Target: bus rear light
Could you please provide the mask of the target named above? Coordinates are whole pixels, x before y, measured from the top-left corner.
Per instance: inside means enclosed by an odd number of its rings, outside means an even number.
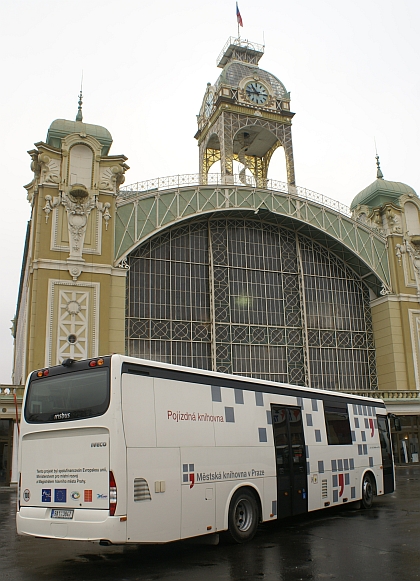
[[[98,358],[100,359],[96,359],[89,361],[89,365],[90,367],[103,366],[104,364],[105,363],[103,358]]]
[[[115,514],[117,503],[117,491],[116,482],[112,471],[110,471],[109,474],[109,506],[110,516],[114,516]]]
[[[47,369],[43,369],[45,370],[39,370],[37,373],[37,377],[45,377],[49,375],[49,370]]]

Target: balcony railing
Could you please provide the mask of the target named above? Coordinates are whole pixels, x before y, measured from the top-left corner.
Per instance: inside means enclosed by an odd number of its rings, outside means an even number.
[[[133,197],[153,195],[158,191],[194,186],[237,187],[254,188],[260,190],[265,190],[278,192],[311,201],[334,210],[339,213],[349,217],[352,215],[349,207],[324,195],[315,192],[299,186],[291,186],[284,182],[271,179],[264,180],[263,186],[257,185],[255,179],[251,177],[247,177],[248,183],[244,184],[241,180],[239,174],[235,174],[231,176],[223,176],[220,174],[208,174],[206,181],[205,183],[199,173],[161,177],[131,184],[120,188],[119,196],[119,200],[128,200]]]
[[[414,390],[368,390],[345,390],[346,393],[354,395],[382,399],[385,401],[408,400],[420,400],[420,391]]]

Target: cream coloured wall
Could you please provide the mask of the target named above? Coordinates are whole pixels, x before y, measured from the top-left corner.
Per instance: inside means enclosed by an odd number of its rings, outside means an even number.
[[[92,137],[83,137],[90,147],[80,144],[81,137],[76,134],[65,137],[61,151],[43,143],[36,143],[37,149],[30,152],[33,162],[34,180],[26,187],[32,208],[31,233],[27,254],[28,264],[27,289],[28,302],[26,309],[21,309],[16,326],[25,335],[20,341],[20,348],[24,353],[15,358],[16,363],[25,369],[19,373],[23,381],[30,371],[58,363],[66,357],[77,359],[115,352],[125,352],[125,283],[127,271],[123,268],[114,268],[114,227],[116,215],[115,203],[118,183],[126,168],[124,156],[101,156],[101,144]],[[73,193],[72,183],[76,181],[84,185],[85,191]],[[70,180],[72,174],[79,176]]]
[[[376,351],[376,359],[378,378],[378,384],[379,390],[383,390],[408,389],[407,373],[404,348],[403,331],[401,320],[400,306],[398,302],[391,301],[388,296],[378,302],[376,300],[372,306],[372,320]]]

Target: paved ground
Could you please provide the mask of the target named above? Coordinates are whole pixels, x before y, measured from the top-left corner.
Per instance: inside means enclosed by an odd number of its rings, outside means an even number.
[[[0,488],[0,581],[153,581],[157,580],[184,581],[249,581],[349,580],[368,581],[412,581],[420,578],[420,467],[397,468],[397,490],[395,494],[377,498],[373,510],[360,512],[349,505],[340,510],[332,509],[313,514],[261,526],[254,540],[246,545],[232,545],[206,546],[194,544],[178,543],[162,546],[122,547],[101,547],[88,543],[43,540],[16,536],[14,520],[15,492]]]

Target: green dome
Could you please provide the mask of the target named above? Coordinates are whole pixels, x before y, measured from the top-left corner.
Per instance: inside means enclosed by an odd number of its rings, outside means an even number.
[[[81,121],[73,121],[61,119],[53,121],[47,133],[47,144],[57,148],[61,148],[61,140],[69,134],[80,133],[94,137],[101,143],[102,147],[101,152],[103,156],[108,155],[112,142],[112,137],[109,131],[105,128],[101,126],[85,123]]]
[[[383,206],[386,202],[393,202],[399,205],[399,199],[403,194],[418,196],[412,187],[400,182],[394,182],[382,179],[383,178],[377,178],[374,182],[357,194],[350,205],[350,209],[353,210],[359,205],[365,205],[371,208]]]

